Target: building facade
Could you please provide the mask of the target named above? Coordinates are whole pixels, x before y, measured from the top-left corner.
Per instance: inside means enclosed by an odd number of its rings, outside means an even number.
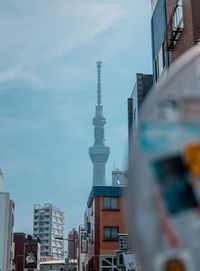
[[[133,89],[131,96],[128,99],[128,131],[129,147],[131,144],[131,140],[133,139],[135,130],[137,126],[138,122],[139,111],[140,107],[146,96],[153,84],[153,75],[149,74],[136,73],[136,82]]]
[[[152,6],[152,13],[151,24],[152,46],[152,54],[153,66],[154,82],[157,82],[162,75],[163,75],[165,71],[168,67],[169,66],[168,53],[165,49],[165,33],[167,24],[166,11],[166,0],[153,0],[152,2],[151,0]]]
[[[125,199],[123,195],[124,187],[102,186],[92,188],[88,201],[87,210],[87,223],[86,227],[87,249],[87,258],[86,269],[90,271],[93,270],[99,270],[103,271],[110,270],[118,270],[117,265],[116,250],[118,250],[118,234],[123,233],[127,233],[126,222],[126,216]]]
[[[78,240],[78,233],[75,228],[71,230],[68,234],[68,258],[69,262],[70,260],[74,260],[76,259],[77,261],[77,256]]]
[[[24,258],[25,246],[24,248],[25,242],[25,233],[14,233],[14,238],[15,250],[14,254],[15,270],[18,271],[24,271],[24,264],[25,260]]]
[[[80,271],[86,271],[86,267],[88,260],[87,254],[88,252],[88,241],[86,235],[86,227],[84,226],[79,226],[78,243],[78,259],[77,263],[78,267],[77,270]]]
[[[97,86],[97,98],[96,113],[94,119],[93,117],[94,133],[94,144],[93,146],[89,148],[89,153],[91,160],[93,164],[93,186],[97,186],[104,185],[106,184],[105,167],[105,165],[108,159],[110,151],[109,147],[105,146],[104,144],[105,140],[104,133],[104,125],[106,124],[106,120],[103,116],[103,107],[101,104],[101,62],[97,62],[97,77],[98,81]]]
[[[64,241],[55,238],[63,238],[64,236],[64,216],[63,212],[59,209],[58,208],[54,208],[51,203],[50,205],[49,203],[42,206],[36,203],[34,206],[33,234],[35,238],[36,237],[40,238],[41,242],[41,255],[44,256],[53,256],[54,259],[63,259],[64,255]]]
[[[165,39],[166,49],[169,53],[169,64],[173,63],[176,59],[199,41],[200,37],[200,18],[199,14],[200,8],[200,2],[197,0],[187,1],[189,0],[166,0],[166,19],[167,23]]]
[[[157,82],[165,72],[168,67],[180,56],[184,53],[190,48],[199,42],[200,36],[200,18],[199,14],[200,6],[200,2],[197,0],[151,0],[152,8],[151,30],[152,36],[152,52],[153,66],[154,82]]]
[[[40,239],[38,238],[34,238],[30,235],[26,235],[28,236],[25,238],[25,242],[24,259],[24,271],[30,271],[28,270],[36,271],[40,271]]]
[[[0,270],[3,271],[5,270],[12,271],[13,253],[13,238],[14,218],[14,204],[12,200],[10,200],[10,193],[0,192]]]

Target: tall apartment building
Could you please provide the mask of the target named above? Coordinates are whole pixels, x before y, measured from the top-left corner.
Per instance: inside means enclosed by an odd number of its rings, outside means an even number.
[[[64,216],[63,212],[59,209],[54,207],[51,204],[47,203],[49,204],[44,204],[44,206],[37,204],[34,205],[34,214],[33,229],[33,233],[34,237],[39,237],[41,241],[41,255],[44,256],[53,256],[54,259],[63,259],[64,255],[64,244],[63,240],[55,239],[58,238],[63,238],[64,236]]]

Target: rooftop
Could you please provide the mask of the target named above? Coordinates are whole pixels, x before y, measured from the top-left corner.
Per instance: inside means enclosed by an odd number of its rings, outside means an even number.
[[[87,204],[89,208],[89,206],[93,197],[98,196],[122,196],[124,192],[125,187],[119,186],[93,186],[89,196]]]

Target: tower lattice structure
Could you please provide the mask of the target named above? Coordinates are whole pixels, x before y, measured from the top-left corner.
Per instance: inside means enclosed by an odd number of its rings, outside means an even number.
[[[101,104],[101,64],[102,64],[99,60],[97,63],[97,101],[95,117],[93,118],[94,132],[94,144],[93,146],[89,148],[89,153],[91,160],[93,164],[93,186],[101,186],[106,185],[105,169],[105,165],[108,159],[110,151],[109,147],[105,146],[104,143],[105,140],[104,135],[104,125],[106,124],[106,120],[103,116],[103,107]]]

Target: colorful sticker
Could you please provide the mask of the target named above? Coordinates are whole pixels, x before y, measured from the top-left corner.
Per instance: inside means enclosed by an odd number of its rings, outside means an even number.
[[[160,187],[167,211],[169,214],[173,215],[186,210],[193,208],[197,208],[198,204],[194,193],[193,188],[189,180],[189,176],[188,171],[183,162],[180,156],[173,156],[171,157],[163,158],[154,162],[153,165],[155,174]]]
[[[198,126],[191,124],[187,124],[183,125],[181,124],[165,123],[157,124],[147,123],[143,123],[139,128],[139,132],[140,146],[142,151],[161,154],[162,153],[168,154],[175,151],[177,149],[184,148],[182,147],[188,143],[186,142],[197,141],[199,138],[199,131]]]

